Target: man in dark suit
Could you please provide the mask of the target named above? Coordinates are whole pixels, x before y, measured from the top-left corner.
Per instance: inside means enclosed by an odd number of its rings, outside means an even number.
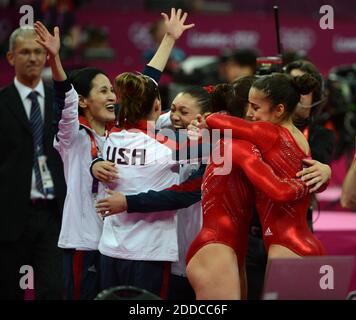
[[[54,125],[53,97],[51,89],[44,85],[41,79],[41,75],[46,59],[46,52],[35,40],[35,30],[19,28],[12,33],[7,57],[9,62],[15,69],[15,80],[0,91],[0,145],[2,149],[0,161],[0,299],[23,299],[25,291],[34,285],[36,299],[62,299],[62,252],[57,246],[61,220],[62,207],[65,194],[65,185],[61,159],[52,145],[55,131]]]

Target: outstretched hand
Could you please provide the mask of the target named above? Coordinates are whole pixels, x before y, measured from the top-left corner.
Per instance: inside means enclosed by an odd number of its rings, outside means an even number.
[[[182,16],[182,11],[183,10],[179,9],[176,11],[175,7],[171,9],[171,14],[170,19],[167,14],[163,13],[161,13],[164,19],[165,25],[167,30],[167,34],[174,38],[176,40],[178,40],[185,30],[193,28],[196,24],[192,24],[186,25],[184,24],[187,18],[188,14],[187,12],[184,12]]]
[[[105,191],[109,196],[109,197],[102,199],[99,200],[96,205],[96,209],[97,211],[103,218],[114,214],[118,214],[123,212],[127,210],[128,207],[127,202],[125,195],[119,192],[113,191],[109,189],[105,189]]]
[[[54,35],[51,34],[48,30],[41,22],[37,21],[34,25],[34,27],[35,31],[39,38],[35,41],[44,47],[47,50],[50,57],[54,57],[59,54],[60,47],[60,43],[59,28],[57,27],[54,28]]]
[[[322,185],[329,181],[331,177],[331,168],[327,165],[315,160],[311,159],[303,159],[303,162],[309,166],[302,170],[297,173],[296,176],[301,178],[306,184],[310,189],[310,193],[316,192]]]

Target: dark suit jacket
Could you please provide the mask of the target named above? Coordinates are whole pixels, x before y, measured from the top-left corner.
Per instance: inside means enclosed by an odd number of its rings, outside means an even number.
[[[1,150],[0,163],[0,242],[7,242],[16,241],[21,235],[28,217],[30,205],[30,195],[34,152],[31,127],[19,94],[13,83],[0,91],[0,146]],[[53,125],[54,117],[53,95],[52,91],[49,87],[45,86],[45,113],[44,136],[44,152],[47,157],[47,163],[53,179],[55,192],[59,207],[61,213],[65,196],[65,185],[62,162],[58,153],[53,147],[53,141],[55,130]]]

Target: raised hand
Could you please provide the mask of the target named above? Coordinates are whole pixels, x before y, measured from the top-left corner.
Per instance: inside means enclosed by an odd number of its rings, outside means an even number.
[[[178,40],[185,30],[193,28],[196,24],[192,24],[186,25],[184,24],[186,20],[188,15],[185,11],[182,16],[182,10],[180,9],[177,10],[174,8],[171,9],[171,14],[170,19],[167,14],[163,13],[160,14],[163,16],[167,32],[167,34],[174,38],[174,40]]]
[[[57,27],[54,28],[54,35],[51,34],[48,30],[41,22],[37,21],[34,25],[34,27],[35,31],[39,38],[40,39],[36,39],[36,42],[43,46],[48,52],[50,56],[50,57],[54,57],[59,54],[60,47],[60,43],[59,28]]]

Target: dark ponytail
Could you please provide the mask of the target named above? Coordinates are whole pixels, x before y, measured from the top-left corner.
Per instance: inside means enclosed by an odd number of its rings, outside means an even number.
[[[246,114],[248,105],[248,99],[249,91],[252,85],[256,78],[255,76],[244,76],[246,77],[241,77],[233,82],[232,84],[219,84],[215,86],[214,90],[211,94],[211,112],[227,111],[230,115],[242,118],[244,118]]]
[[[231,103],[235,96],[234,87],[230,84],[219,84],[214,87],[214,91],[211,93],[210,98],[211,108],[211,112],[218,112],[224,110],[229,112],[230,114],[231,108]]]
[[[235,94],[234,98],[231,104],[231,107],[230,114],[239,117],[244,118],[246,115],[248,107],[249,97],[249,93],[250,89],[254,82],[257,78],[256,76],[245,76],[239,78],[232,83],[234,88]]]
[[[305,74],[301,76],[297,76],[293,78],[293,83],[296,89],[299,93],[301,95],[305,95],[311,93],[317,87],[318,83],[316,79],[312,76],[309,74]]]
[[[306,60],[296,60],[286,65],[284,69],[285,69],[286,73],[290,74],[294,70],[299,70],[312,76],[317,80],[318,84],[313,91],[313,98],[312,103],[314,103],[321,100],[323,95],[323,83],[324,81],[322,76],[314,64]]]

